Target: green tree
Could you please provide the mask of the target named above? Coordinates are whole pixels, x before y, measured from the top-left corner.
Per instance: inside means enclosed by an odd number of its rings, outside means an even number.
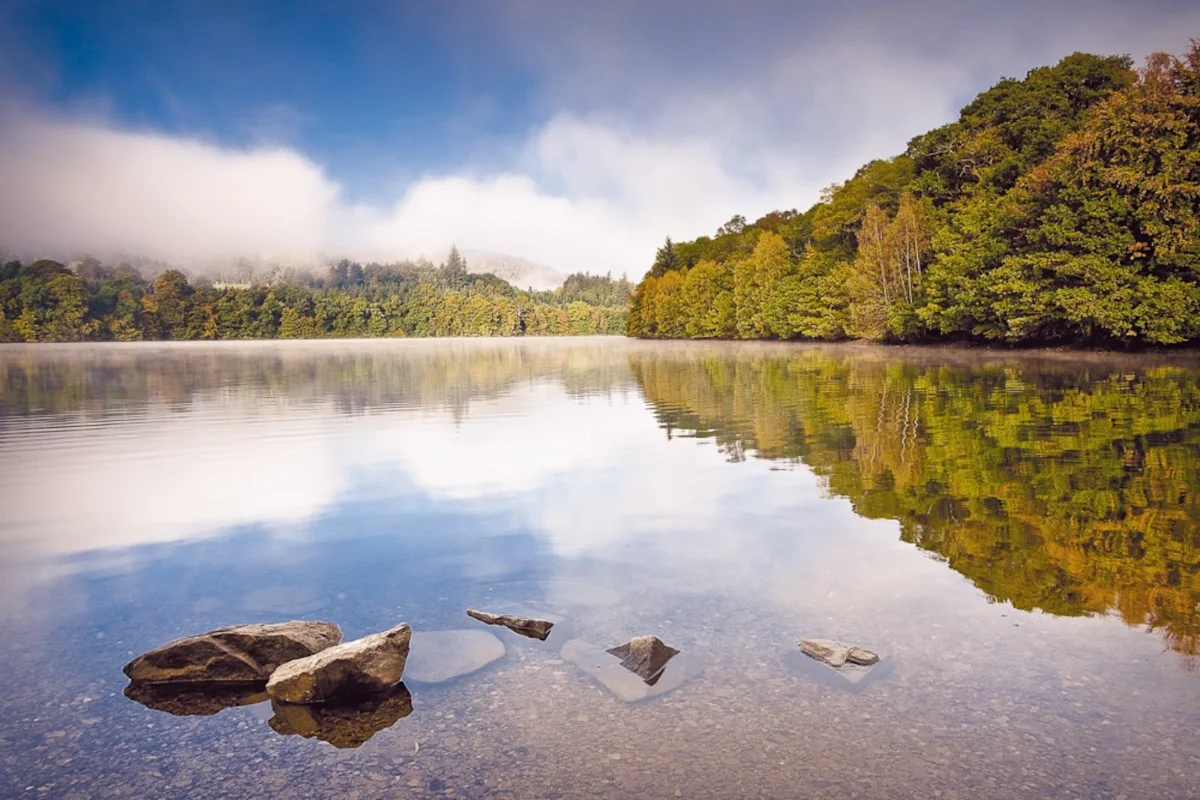
[[[653,277],[658,278],[673,270],[678,269],[681,264],[674,246],[669,236],[667,237],[663,246],[658,249],[652,266],[649,273]]]

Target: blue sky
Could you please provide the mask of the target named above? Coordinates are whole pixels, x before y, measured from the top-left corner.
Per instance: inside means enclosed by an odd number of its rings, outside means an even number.
[[[1140,57],[1155,49],[1181,52],[1200,30],[1200,5],[1176,0],[1015,0],[1006,4],[929,0],[902,6],[877,0],[825,4],[756,0],[737,4],[707,0],[564,2],[521,0],[462,2],[191,2],[11,0],[0,9],[0,165],[9,183],[0,248],[22,254],[139,253],[177,261],[251,255],[290,260],[345,254],[364,258],[439,257],[450,244],[522,255],[564,269],[642,273],[663,235],[684,238],[710,232],[736,212],[754,216],[777,207],[804,207],[869,158],[895,155],[911,136],[951,119],[964,102],[1003,75],[1017,75],[1079,49]]]
[[[7,25],[20,54],[21,89],[57,109],[102,109],[116,124],[184,136],[197,136],[234,146],[284,144],[299,147],[341,176],[352,193],[368,195],[387,190],[386,181],[409,180],[426,171],[459,166],[465,151],[520,137],[537,118],[529,102],[533,78],[498,49],[455,40],[448,16],[437,13],[438,4],[274,2],[244,3],[169,3],[120,0],[111,3],[19,2]]]

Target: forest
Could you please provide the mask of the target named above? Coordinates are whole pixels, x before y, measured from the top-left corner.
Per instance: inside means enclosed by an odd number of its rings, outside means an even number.
[[[1200,339],[1200,41],[1182,56],[1154,54],[1136,71],[1129,58],[1074,54],[1052,67],[1035,68],[1022,80],[1004,79],[974,99],[954,122],[914,138],[900,156],[867,164],[846,182],[828,188],[808,211],[775,211],[751,223],[737,215],[710,237],[663,245],[632,297],[626,333],[645,338],[856,339],[897,342],[949,341],[1014,344],[1134,347],[1196,344]]]
[[[90,257],[71,268],[53,260],[41,260],[25,265],[14,260],[0,267],[0,342],[45,342],[301,338],[562,335],[622,334],[631,284],[623,279],[574,273],[555,292],[522,292],[494,275],[467,273],[465,260],[453,249],[447,262],[439,267],[420,262],[363,265],[343,259],[318,277],[295,274],[258,283],[221,284],[202,278],[193,283],[179,270],[169,269],[151,279],[127,264],[107,266]]]
[[[711,438],[732,462],[753,457],[807,466],[821,478],[830,494],[848,499],[863,518],[898,520],[901,539],[936,555],[994,599],[1022,608],[1069,616],[1116,613],[1129,624],[1157,631],[1171,649],[1189,656],[1200,654],[1200,498],[1193,488],[1200,483],[1200,389],[1193,369],[1174,364],[1061,361],[1033,364],[1002,359],[897,358],[806,347],[785,356],[773,351],[742,355],[722,349],[692,349],[683,357],[643,351],[630,356],[631,371],[668,435]]]

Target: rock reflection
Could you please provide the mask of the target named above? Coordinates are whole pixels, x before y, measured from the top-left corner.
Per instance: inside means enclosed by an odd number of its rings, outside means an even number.
[[[412,696],[402,682],[388,693],[349,703],[337,703],[310,705],[296,705],[271,701],[273,715],[268,722],[272,729],[281,735],[296,735],[306,738],[315,738],[341,749],[357,748],[377,734],[413,712]]]
[[[265,683],[215,685],[193,684],[155,684],[132,682],[123,690],[126,697],[148,708],[178,716],[212,716],[227,708],[252,705],[266,701]]]
[[[263,683],[239,685],[187,684],[167,685],[132,682],[123,690],[126,697],[148,708],[177,716],[212,716],[227,708],[249,706],[269,702],[273,716],[267,721],[271,729],[280,734],[320,739],[338,748],[357,748],[381,731],[412,713],[413,706],[411,694],[402,682],[383,694],[369,696],[352,702],[303,705],[284,703],[269,699]]]

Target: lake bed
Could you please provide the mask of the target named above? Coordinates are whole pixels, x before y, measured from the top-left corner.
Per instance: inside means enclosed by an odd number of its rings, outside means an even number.
[[[1200,692],[1200,363],[1192,357],[1052,356],[971,351],[712,343],[671,344],[585,338],[552,340],[459,340],[0,347],[0,629],[7,688],[0,696],[0,795],[67,797],[371,797],[385,795],[477,797],[800,797],[829,792],[851,797],[1189,797],[1200,791],[1200,745],[1194,736]],[[481,630],[503,643],[473,672],[448,676],[434,665],[397,700],[336,746],[314,734],[321,721],[285,719],[263,698],[243,698],[212,714],[180,716],[128,699],[121,667],[135,655],[172,639],[239,622],[337,621],[348,640],[406,621],[421,634]],[[680,652],[681,677],[630,703],[571,657],[652,633]],[[801,638],[854,641],[882,657],[857,683],[799,653]],[[544,643],[472,621],[466,608],[543,616],[556,624]]]

